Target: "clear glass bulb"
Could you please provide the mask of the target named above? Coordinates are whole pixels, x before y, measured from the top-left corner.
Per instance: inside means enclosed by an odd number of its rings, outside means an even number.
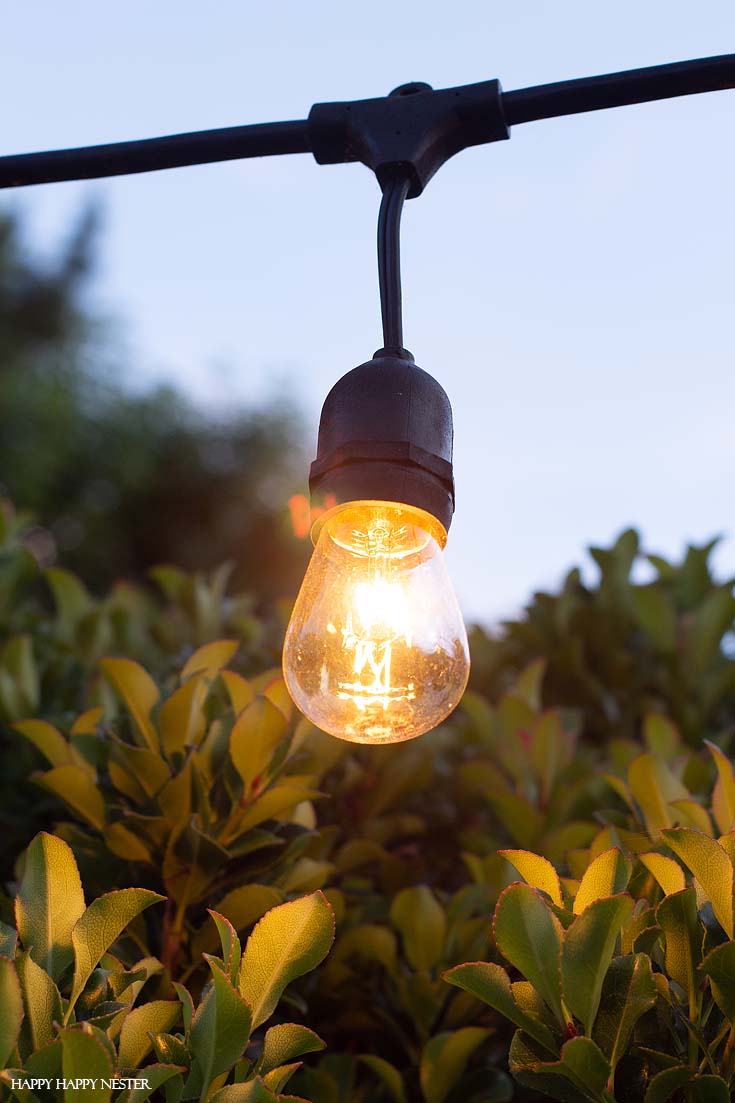
[[[435,727],[456,707],[466,686],[469,672],[469,654],[465,627],[442,555],[447,533],[429,512],[392,502],[360,501],[333,509],[321,521],[318,539],[287,629],[283,658],[285,682],[296,705],[316,726],[341,739],[362,743],[388,743],[409,740]]]

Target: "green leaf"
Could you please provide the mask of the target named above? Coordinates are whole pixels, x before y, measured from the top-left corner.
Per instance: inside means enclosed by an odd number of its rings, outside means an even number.
[[[238,822],[238,834],[242,834],[269,819],[278,817],[289,811],[304,801],[316,799],[324,794],[316,790],[284,784],[269,789],[253,801]]]
[[[725,833],[730,831],[735,825],[735,773],[730,761],[720,748],[705,738],[704,742],[713,757],[718,773],[718,778],[713,795],[712,802],[713,814],[720,832]]]
[[[533,724],[529,752],[530,762],[539,780],[541,802],[547,806],[560,773],[569,763],[573,757],[576,738],[573,733],[565,729],[562,717],[558,711],[547,710],[540,715]]]
[[[306,1053],[318,1051],[325,1048],[325,1043],[319,1036],[306,1027],[299,1024],[286,1023],[270,1027],[266,1032],[261,1057],[258,1063],[258,1072],[264,1074],[281,1065],[285,1064]]]
[[[255,678],[254,687],[280,711],[288,722],[293,711],[293,702],[286,686],[281,669],[276,667],[275,675],[262,685],[258,684],[263,675]]]
[[[103,955],[114,943],[130,922],[150,905],[165,898],[159,894],[145,889],[130,888],[110,892],[94,900],[75,924],[71,935],[75,956],[74,980],[66,1020],[91,974]]]
[[[194,1014],[194,1006],[192,997],[188,990],[184,985],[175,982],[173,985],[182,1006],[182,1016],[186,1035],[188,1036]]]
[[[67,765],[54,768],[44,773],[33,775],[33,781],[44,789],[58,797],[72,809],[79,817],[100,831],[104,829],[106,818],[105,802],[99,789],[87,770],[77,765]]]
[[[46,568],[44,573],[51,589],[56,608],[57,617],[61,631],[67,640],[71,640],[75,629],[80,620],[93,610],[94,603],[90,595],[80,580],[70,571],[57,567]]]
[[[391,974],[395,973],[397,953],[397,938],[392,930],[376,924],[362,924],[345,931],[338,940],[327,968],[327,974],[333,982],[348,976],[349,970],[345,970],[345,964],[354,958],[366,961],[377,961]]]
[[[146,957],[138,961],[130,970],[115,971],[108,973],[107,978],[108,985],[115,999],[128,1003],[134,1003],[147,980],[151,977],[163,971],[163,965],[159,960],[153,957]]]
[[[695,1007],[698,982],[696,974],[701,958],[702,935],[697,914],[696,895],[692,887],[665,897],[656,909],[656,919],[665,936],[665,962],[667,974],[688,994],[690,1008]]]
[[[521,876],[529,885],[546,893],[551,899],[553,903],[561,907],[563,903],[560,880],[557,871],[549,860],[529,851],[521,850],[505,849],[497,852],[512,864]]]
[[[192,765],[191,760],[187,760],[179,771],[174,773],[157,794],[157,804],[163,815],[167,828],[164,832],[170,839],[178,837],[183,825],[188,821],[192,810]]]
[[[38,749],[52,766],[79,764],[78,758],[74,754],[70,744],[59,731],[48,722],[41,720],[26,720],[13,723],[12,728],[21,734]]]
[[[138,789],[143,797],[153,798],[171,778],[170,769],[160,754],[145,747],[138,747],[127,744],[112,736],[109,740],[109,756],[108,765],[111,779],[118,789],[132,796],[130,790],[118,784],[119,776],[117,770],[123,771],[133,784],[134,790]]]
[[[262,917],[267,911],[283,902],[283,893],[276,887],[254,883],[241,886],[227,893],[217,905],[217,912],[225,917],[238,932],[249,926]],[[192,949],[195,955],[214,949],[216,945],[216,935],[208,920],[197,932]]]
[[[54,1079],[62,1076],[62,1063],[63,1049],[61,1039],[57,1037],[55,1041],[43,1047],[31,1055],[25,1062],[25,1072],[32,1078],[47,1078]]]
[[[661,929],[656,922],[655,908],[644,906],[642,910],[635,912],[630,922],[626,924],[621,933],[621,954],[626,955],[636,952],[650,953],[658,941],[661,934]]]
[[[278,1103],[278,1097],[271,1092],[263,1083],[259,1076],[255,1079],[246,1083],[236,1083],[222,1088],[209,1098],[209,1103]],[[288,1097],[280,1097],[284,1099]]]
[[[429,970],[437,964],[442,956],[446,934],[446,917],[443,909],[430,889],[423,884],[404,889],[395,896],[390,911],[390,918],[401,934],[406,957],[413,968],[420,971]]]
[[[575,915],[580,915],[588,905],[599,899],[616,895],[623,892],[627,886],[631,871],[631,865],[618,848],[611,848],[598,855],[591,863],[585,872],[574,900],[573,911]]]
[[[4,1098],[14,1098],[20,1103],[38,1103],[38,1097],[31,1091],[18,1086],[11,1088],[12,1080],[23,1080],[26,1076],[25,1070],[6,1066],[6,1069],[0,1069],[0,1085],[5,1085],[7,1090],[4,1094]]]
[[[524,702],[535,712],[539,711],[541,706],[541,687],[548,662],[544,657],[533,661],[524,667],[515,680],[511,689],[512,696]]]
[[[672,759],[679,751],[681,744],[681,738],[678,728],[668,717],[652,712],[647,712],[644,717],[643,732],[643,739],[648,751],[667,760]]]
[[[730,939],[734,937],[733,920],[733,866],[726,852],[719,843],[700,832],[690,829],[676,829],[664,832],[666,841],[671,848],[689,868],[694,875],[711,902],[716,917]]]
[[[733,597],[731,584],[710,591],[695,611],[689,639],[689,652],[696,667],[703,671],[713,659],[719,648],[722,637],[731,626],[735,615],[735,601]]]
[[[248,1043],[253,1025],[250,1006],[237,992],[225,974],[217,965],[209,961],[213,982],[197,1010],[192,1021],[189,1037],[189,1048],[195,1060],[190,1077],[200,1090],[202,1099],[206,1099],[206,1090],[216,1077],[229,1070],[242,1055]]]
[[[55,1032],[52,1025],[54,1021],[60,1022],[62,1017],[62,1008],[61,999],[58,989],[47,972],[37,964],[27,951],[18,957],[16,965],[23,994],[26,1011],[26,1021],[30,1036],[33,1052],[54,1040]]]
[[[232,729],[230,737],[230,754],[234,765],[243,782],[246,793],[265,774],[276,746],[283,737],[287,729],[287,721],[277,707],[265,697],[258,697],[240,713]]]
[[[564,933],[561,966],[562,989],[566,1005],[583,1024],[587,1035],[591,1034],[599,1006],[603,982],[612,958],[621,927],[631,918],[634,900],[629,896],[622,894],[597,900],[590,904],[582,914],[578,915]]]
[[[329,880],[334,871],[334,866],[331,862],[317,860],[307,857],[301,857],[294,864],[287,873],[279,878],[279,884],[282,891],[287,895],[294,893],[307,893],[323,887]]]
[[[142,862],[148,864],[153,864],[153,857],[151,851],[142,840],[139,835],[125,826],[121,821],[106,826],[104,833],[104,839],[108,850],[128,862]]]
[[[16,719],[34,712],[38,709],[40,701],[40,690],[38,669],[34,657],[32,639],[26,635],[18,635],[7,640],[0,655],[5,681],[12,687],[11,694],[13,699],[12,718]]]
[[[185,1042],[181,1038],[166,1032],[151,1035],[153,1050],[159,1062],[165,1065],[174,1065],[185,1071],[190,1067],[190,1057]]]
[[[21,941],[33,958],[56,982],[73,958],[72,929],[84,911],[84,897],[78,869],[71,848],[57,837],[41,831],[32,841],[26,851],[23,875],[15,903],[16,922]]]
[[[150,1050],[152,1045],[150,1034],[168,1031],[178,1020],[181,1012],[181,1006],[179,1000],[171,1001],[156,1000],[144,1004],[129,1012],[123,1022],[118,1045],[118,1063],[121,1068],[137,1069]]]
[[[558,1076],[568,1080],[573,1085],[593,1098],[599,1098],[610,1076],[610,1064],[599,1048],[590,1038],[580,1036],[571,1039],[562,1046],[559,1062],[542,1062],[538,1068],[539,1072],[553,1077]]]
[[[169,757],[176,752],[184,753],[187,747],[198,744],[204,732],[206,720],[203,708],[209,686],[203,675],[191,677],[170,696],[161,706],[158,717],[158,726],[160,731],[162,748]]]
[[[613,958],[603,983],[600,1004],[593,1031],[593,1039],[609,1060],[613,1076],[618,1062],[627,1050],[634,1027],[643,1014],[655,1005],[656,989],[653,979],[650,959],[647,955],[640,953]]]
[[[650,1082],[645,1097],[645,1103],[667,1103],[678,1090],[688,1084],[692,1077],[693,1071],[689,1066],[675,1065],[656,1074]]]
[[[697,829],[712,837],[714,832],[708,812],[703,806],[693,799],[687,800],[677,800],[670,802],[670,807],[676,811],[676,817],[679,826]]]
[[[0,921],[0,955],[11,959],[15,956],[17,944],[17,931],[12,927]]]
[[[680,865],[672,859],[655,852],[639,854],[639,859],[654,877],[666,895],[682,891],[686,888],[686,878]]]
[[[207,909],[208,913],[214,922],[220,937],[225,968],[233,983],[237,983],[241,957],[241,948],[239,939],[234,928],[228,919],[211,909]]]
[[[651,754],[645,753],[636,757],[628,766],[628,784],[641,810],[648,833],[653,839],[657,839],[662,829],[671,827],[674,822],[669,806],[670,802],[691,797],[688,790],[675,776],[663,760]]]
[[[106,1103],[110,1099],[111,1089],[102,1086],[102,1080],[112,1080],[113,1069],[109,1054],[103,1045],[92,1035],[80,1029],[66,1029],[61,1032],[62,1052],[62,1073],[65,1080],[85,1080],[85,1086],[77,1088],[67,1087],[64,1093],[65,1103]]]
[[[4,1067],[16,1047],[24,1015],[23,1002],[21,986],[14,963],[8,958],[0,957],[0,1068]]]
[[[555,1066],[551,1072],[539,1070],[548,1068],[545,1054],[540,1052],[540,1047],[520,1029],[514,1034],[509,1051],[509,1068],[514,1078],[523,1086],[542,1092],[563,1103],[589,1103],[590,1097],[588,1092],[580,1090],[560,1074]]]
[[[495,963],[475,962],[456,966],[443,974],[444,980],[466,991],[492,1008],[530,1036],[551,1053],[556,1054],[557,1048],[554,1038],[547,1026],[517,1005],[507,972]]]
[[[631,591],[633,613],[638,624],[658,649],[666,653],[674,651],[676,641],[677,616],[673,602],[665,588],[656,582],[645,586],[634,586]]]
[[[375,1055],[365,1054],[359,1056],[359,1060],[372,1070],[379,1078],[387,1089],[394,1103],[406,1103],[406,1096],[402,1076],[398,1069],[388,1061]]]
[[[542,829],[544,822],[542,814],[526,797],[506,789],[490,789],[484,794],[508,833],[520,848],[526,849],[532,846]]]
[[[234,672],[225,670],[221,672],[221,678],[227,690],[236,717],[254,700],[255,694],[248,681],[240,675]]]
[[[716,1075],[701,1075],[692,1079],[689,1086],[689,1097],[690,1103],[731,1103],[731,1096],[726,1081]]]
[[[729,941],[718,946],[707,955],[702,962],[700,968],[702,972],[709,976],[713,998],[724,1015],[735,1026],[735,941]]]
[[[133,718],[139,739],[153,751],[158,751],[159,747],[158,735],[151,719],[151,712],[160,699],[159,690],[148,673],[137,663],[125,658],[107,658],[100,660],[100,666],[106,678],[119,693]]]
[[[288,1081],[301,1066],[303,1062],[295,1062],[291,1064],[280,1066],[266,1074],[262,1077],[264,1085],[270,1090],[276,1093],[280,1093]]]
[[[124,1103],[143,1103],[159,1088],[177,1075],[186,1072],[186,1068],[168,1064],[150,1064],[145,1067],[145,1076],[138,1079],[145,1081],[145,1087],[131,1088]]]
[[[453,1032],[443,1032],[430,1039],[422,1051],[420,1066],[420,1081],[426,1103],[442,1103],[461,1077],[471,1056],[489,1035],[491,1031],[478,1027],[465,1027]]]
[[[238,649],[240,640],[215,640],[200,647],[190,656],[181,672],[181,682],[185,681],[195,674],[202,672],[209,674],[216,673],[226,666],[233,657]]]
[[[537,891],[526,885],[517,883],[506,889],[499,898],[493,921],[495,941],[500,951],[536,989],[561,1024],[566,1025],[561,1005],[561,986],[558,966],[561,950],[562,927],[559,921]]]
[[[252,931],[242,956],[239,979],[240,993],[253,1009],[253,1028],[260,1025],[272,1014],[285,987],[293,980],[316,967],[326,956],[334,940],[334,917],[331,907],[320,890],[308,896],[279,906],[265,914]]]

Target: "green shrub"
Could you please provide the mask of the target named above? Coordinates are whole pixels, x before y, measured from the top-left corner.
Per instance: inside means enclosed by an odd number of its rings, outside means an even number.
[[[66,805],[74,820],[57,824],[54,830],[72,846],[95,894],[132,880],[167,896],[159,942],[150,947],[174,978],[199,966],[202,950],[211,950],[214,933],[205,910],[212,904],[240,931],[289,894],[319,888],[331,867],[303,857],[314,823],[312,800],[319,798],[318,774],[294,764],[294,757],[312,728],[305,720],[290,724],[292,708],[278,671],[267,672],[253,683],[226,667],[238,648],[237,641],[223,640],[204,645],[190,656],[171,690],[164,695],[144,668],[126,657],[100,660],[103,677],[95,686],[101,702],[74,720],[67,736],[45,720],[19,720],[12,728],[35,746],[51,767],[33,774],[34,783]]]
[[[496,637],[475,628],[470,640],[473,659],[471,686],[494,700],[513,678],[534,659],[541,657],[548,662],[543,694],[546,705],[578,708],[583,719],[583,739],[602,743],[614,737],[636,738],[646,712],[653,711],[665,714],[676,723],[687,741],[698,746],[702,737],[715,738],[732,726],[735,715],[735,668],[726,645],[735,620],[733,579],[718,581],[713,577],[710,558],[717,541],[689,547],[681,563],[672,563],[660,556],[642,554],[638,533],[628,529],[610,549],[589,549],[600,574],[595,584],[584,583],[579,568],[569,572],[558,594],[537,593],[521,618],[507,623]],[[644,565],[654,578],[646,583],[634,582],[630,572]]]
[[[162,962],[146,952],[144,912],[164,898],[145,888],[126,888],[97,897],[87,905],[73,852],[61,838],[39,833],[23,856],[23,872],[15,903],[16,927],[0,926],[1,1081],[20,1103],[41,1099],[137,1102],[165,1096],[166,1103],[211,1099],[220,1103],[272,1103],[296,1098],[281,1094],[301,1055],[324,1047],[320,1038],[301,1024],[279,1022],[254,1043],[253,1034],[274,1015],[286,986],[324,960],[333,940],[333,915],[325,898],[319,892],[269,910],[257,925],[242,949],[235,930],[225,917],[210,910],[211,921],[221,940],[221,955],[207,955],[210,978],[197,1000],[182,983],[170,985]],[[57,1087],[57,1080],[85,1080],[84,1087]],[[51,1081],[33,1091],[24,1082],[43,1078]],[[133,1084],[110,1083],[132,1078]]]
[[[238,671],[262,671],[278,662],[284,622],[283,612],[275,608],[268,616],[255,617],[252,599],[246,594],[227,594],[228,566],[210,573],[188,574],[174,567],[161,567],[152,572],[158,591],[127,583],[117,583],[106,597],[96,600],[77,577],[59,566],[42,571],[28,548],[33,547],[34,529],[27,515],[16,515],[8,502],[0,501],[0,742],[6,767],[0,778],[0,832],[4,841],[0,873],[5,879],[10,873],[12,859],[37,831],[52,822],[55,804],[28,785],[25,779],[42,760],[10,732],[11,722],[39,715],[49,722],[67,727],[103,693],[98,659],[110,652],[143,662],[167,686],[175,684],[176,674],[196,648],[225,634],[238,638]]]
[[[733,915],[735,839],[735,774],[731,763],[718,747],[710,747],[718,772],[709,810],[691,797],[677,773],[662,757],[646,751],[630,761],[627,783],[616,780],[615,787],[629,806],[628,828],[605,827],[589,851],[569,854],[567,876],[562,876],[545,856],[522,850],[504,851],[504,857],[524,879],[505,888],[494,910],[493,933],[496,952],[523,978],[517,981],[496,961],[465,963],[447,971],[444,979],[476,997],[516,1027],[509,1053],[510,1070],[519,1083],[563,1101],[667,1101],[679,1091],[690,1101],[729,1100],[735,1076],[735,1009],[732,978],[735,974],[735,929]],[[630,846],[599,848],[616,835]]]
[[[91,899],[135,888],[158,903],[134,919],[92,970],[128,974],[150,959],[156,968],[126,995],[128,1015],[157,1003],[179,1006],[175,984],[211,1008],[223,975],[233,981],[239,946],[260,919],[323,892],[336,917],[336,947],[325,967],[299,979],[282,998],[324,1038],[328,1052],[295,1072],[288,1089],[314,1103],[494,1103],[515,1099],[606,1100],[718,1099],[733,1086],[728,990],[735,785],[725,732],[703,750],[700,731],[679,732],[675,679],[699,614],[682,613],[678,634],[683,656],[669,657],[656,695],[643,695],[638,673],[631,675],[628,719],[590,741],[587,720],[596,707],[548,708],[555,657],[519,652],[497,675],[503,692],[469,691],[449,721],[417,742],[380,748],[356,747],[325,736],[294,713],[276,665],[285,611],[257,618],[247,597],[227,594],[225,570],[193,575],[168,567],[154,571],[155,589],[120,584],[99,600],[62,567],[41,572],[29,552],[28,520],[5,511],[0,543],[0,702],[11,752],[2,782],[8,858],[13,859],[38,830],[55,829],[56,846],[70,847]],[[270,1076],[259,1032],[234,1058],[227,1086],[217,1078],[197,1092],[227,1103],[278,1095],[252,1078]],[[107,1033],[118,1067],[123,1026],[110,1033],[122,980],[100,980],[101,989],[82,993],[64,1031]],[[176,1103],[195,1062],[185,1018],[158,1031],[147,1061],[180,1069],[157,1092]],[[725,716],[729,683],[718,626],[706,669],[693,679],[701,717]],[[3,917],[9,922],[27,861],[8,861]],[[25,1019],[10,1067],[36,1065],[26,1042]],[[645,644],[641,671],[653,670],[663,657]],[[58,980],[62,1012],[71,995],[72,971]],[[610,600],[612,639],[620,619]],[[65,1036],[54,1037],[63,1066]],[[291,1028],[304,1040],[306,1024]]]

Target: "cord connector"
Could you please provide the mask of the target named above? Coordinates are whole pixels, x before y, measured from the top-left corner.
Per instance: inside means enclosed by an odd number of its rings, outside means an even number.
[[[491,81],[435,91],[429,85],[417,82],[401,86],[385,97],[358,101],[317,104],[312,107],[308,119],[309,145],[318,164],[332,164],[359,161],[374,171],[382,188],[399,167],[411,178],[408,199],[419,196],[435,172],[453,155],[470,146],[508,139],[510,135],[503,111],[500,81]]]

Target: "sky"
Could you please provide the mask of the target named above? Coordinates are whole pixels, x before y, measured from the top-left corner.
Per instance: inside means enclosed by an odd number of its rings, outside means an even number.
[[[464,151],[443,167],[420,198],[406,204],[402,236],[405,340],[419,364],[442,382],[454,406],[457,507],[446,555],[466,617],[490,623],[517,612],[535,589],[555,587],[590,545],[607,545],[625,526],[639,527],[647,551],[680,557],[687,543],[724,535],[715,559],[720,574],[735,573],[735,355],[733,351],[735,224],[735,92],[722,92],[517,126],[510,141]],[[730,0],[623,0],[605,5],[579,1],[374,0],[370,4],[170,0],[109,6],[82,0],[64,5],[38,0],[4,7],[1,76],[0,153],[18,153],[306,116],[312,102],[373,97],[414,79],[438,88],[498,78],[505,89],[735,51],[735,7]],[[363,165],[319,166],[307,155],[181,169],[104,181],[48,185],[0,194],[0,209],[21,212],[34,249],[53,254],[85,202],[99,202],[105,217],[94,300],[124,331],[133,387],[172,380],[202,403],[222,409],[287,394],[303,408],[309,447],[314,448],[322,399],[338,377],[370,357],[381,342],[374,245],[379,189]]]

